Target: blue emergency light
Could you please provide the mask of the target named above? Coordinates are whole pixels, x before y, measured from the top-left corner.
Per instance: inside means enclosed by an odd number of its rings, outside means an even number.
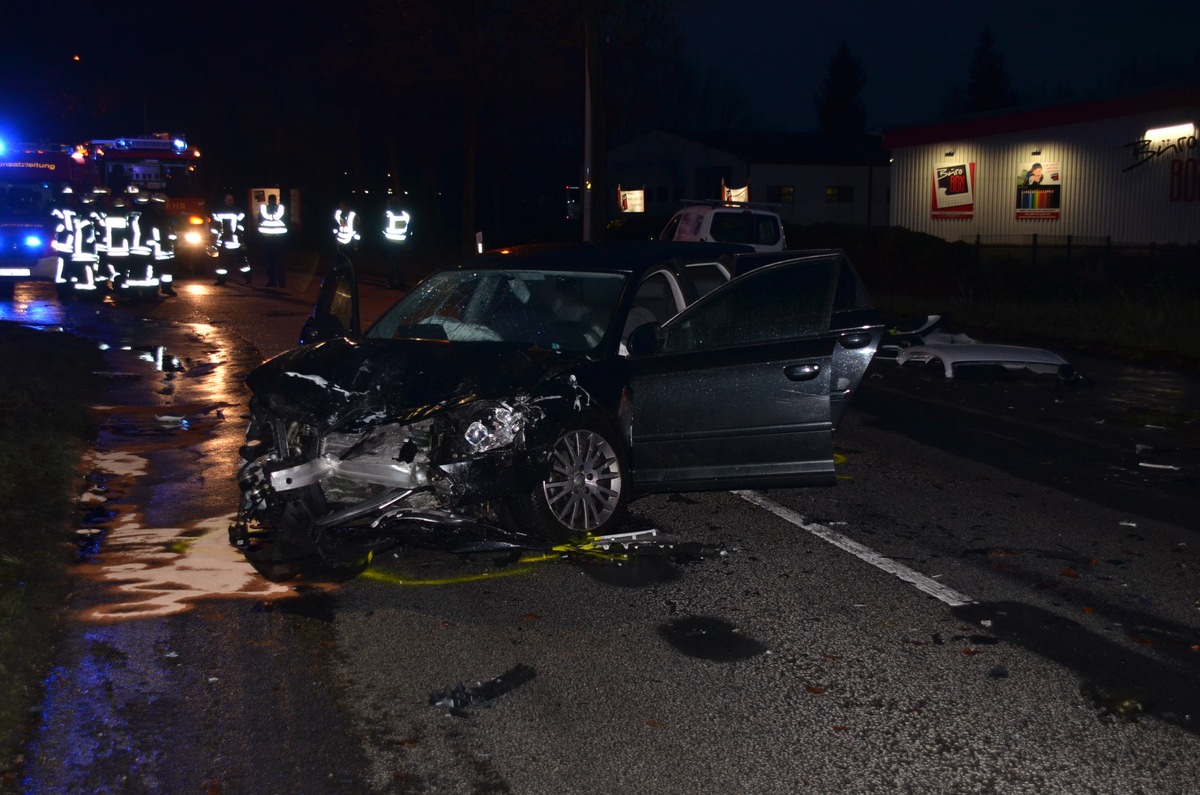
[[[31,234],[26,236],[24,241],[26,246],[30,248],[42,247],[42,241],[40,237],[36,235]]]

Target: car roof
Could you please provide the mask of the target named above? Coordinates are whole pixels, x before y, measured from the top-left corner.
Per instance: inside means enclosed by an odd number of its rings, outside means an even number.
[[[492,269],[521,268],[556,270],[607,270],[640,275],[661,264],[673,261],[693,261],[710,260],[755,252],[753,246],[738,244],[686,242],[652,240],[581,243],[533,244],[493,250],[458,262],[459,268],[481,268]]]

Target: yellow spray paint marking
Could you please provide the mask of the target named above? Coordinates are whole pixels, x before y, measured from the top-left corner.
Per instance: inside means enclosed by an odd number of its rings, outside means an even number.
[[[607,561],[624,562],[629,560],[630,556],[624,552],[612,552],[590,540],[553,546],[552,552],[527,555],[520,558],[517,567],[507,569],[459,575],[450,577],[417,579],[382,571],[376,568],[369,568],[359,576],[388,585],[435,587],[456,585],[522,575],[532,573],[538,564],[579,556]]]
[[[476,582],[527,574],[534,570],[534,566],[524,566],[517,568],[461,575],[452,577],[421,579],[411,579],[399,574],[393,574],[372,568],[362,573],[360,577],[376,581],[385,584],[403,586],[446,586]]]
[[[846,455],[834,453],[833,460],[836,467],[846,463],[848,459]],[[852,480],[854,476],[841,474],[835,474],[835,480]]]

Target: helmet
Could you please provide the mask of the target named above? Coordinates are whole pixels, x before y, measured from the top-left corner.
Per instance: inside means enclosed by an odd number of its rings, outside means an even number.
[[[62,194],[67,195],[73,194],[74,192],[70,185],[66,185],[62,190]]]
[[[112,204],[113,207],[123,207],[127,206],[127,201],[124,195],[119,194],[113,197]]]
[[[135,203],[140,205],[149,203],[151,197],[149,193],[145,192],[138,192],[133,197]]]
[[[160,203],[165,203],[167,198],[165,194],[161,192],[156,192],[151,194],[150,198],[153,202]]]

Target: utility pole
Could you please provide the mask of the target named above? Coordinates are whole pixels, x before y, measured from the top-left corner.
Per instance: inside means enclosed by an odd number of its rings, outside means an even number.
[[[604,204],[593,205],[593,189],[599,187],[603,193],[606,189],[606,172],[603,161],[606,156],[605,142],[606,138],[604,121],[601,56],[599,44],[597,12],[595,0],[587,0],[583,3],[585,56],[584,139],[582,200],[583,240],[587,242],[594,239],[594,234],[603,228]],[[596,157],[596,146],[602,149],[600,159]]]
[[[584,28],[585,59],[584,84],[584,138],[582,180],[582,241],[587,242],[591,241],[592,205],[592,127],[591,100],[591,54],[594,36],[593,17],[590,3],[585,3],[583,24]]]

